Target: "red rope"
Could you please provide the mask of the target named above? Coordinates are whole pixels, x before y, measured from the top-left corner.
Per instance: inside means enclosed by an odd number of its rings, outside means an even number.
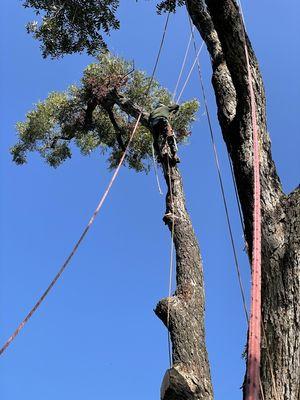
[[[260,385],[261,329],[261,209],[260,198],[261,194],[260,181],[260,170],[259,149],[258,132],[255,97],[252,82],[252,77],[246,40],[244,45],[245,49],[246,60],[248,76],[248,83],[251,106],[251,113],[253,132],[253,164],[254,186],[253,232],[252,263],[251,309],[249,324],[248,355],[247,362],[247,374],[246,381],[245,400],[259,400]]]
[[[59,270],[47,288],[14,332],[0,349],[0,356],[1,356],[17,336],[40,306],[56,283],[58,281],[69,264],[74,255],[77,251],[81,243],[85,237],[93,223],[96,217],[103,205],[116,179],[127,154],[136,132],[142,116],[145,107],[144,104],[137,118],[125,150],[110,181],[95,210],[87,225],[68,256]],[[170,12],[168,12],[160,44],[155,63],[149,83],[145,92],[146,98],[148,98],[154,79],[155,74],[157,69],[165,39],[170,16]]]
[[[123,163],[126,155],[127,154],[139,124],[142,115],[141,111],[137,119],[126,148],[111,179],[95,210],[93,214],[85,228],[58,272],[53,279],[47,288],[38,300],[33,307],[14,332],[0,349],[0,357],[21,331],[32,316],[37,310],[40,306],[56,283],[62,275],[65,270],[88,232],[107,197]]]

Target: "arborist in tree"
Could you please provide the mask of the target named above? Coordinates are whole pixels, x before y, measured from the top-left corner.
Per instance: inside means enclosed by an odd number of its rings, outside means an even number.
[[[174,164],[181,162],[177,154],[177,147],[175,135],[170,122],[170,117],[174,114],[180,109],[178,104],[167,106],[161,103],[158,103],[154,110],[150,113],[149,120],[150,125],[154,138],[154,147],[160,162],[163,157],[168,156]]]

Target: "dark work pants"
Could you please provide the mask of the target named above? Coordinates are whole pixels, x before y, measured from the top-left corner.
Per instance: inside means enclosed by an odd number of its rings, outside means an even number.
[[[152,130],[154,138],[154,148],[156,152],[160,157],[167,142],[173,156],[177,153],[176,152],[173,132],[169,123],[167,119],[165,118],[160,118],[158,119],[153,121],[152,124]]]

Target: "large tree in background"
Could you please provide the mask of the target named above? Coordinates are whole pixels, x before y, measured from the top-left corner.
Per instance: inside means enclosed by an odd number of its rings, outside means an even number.
[[[252,157],[252,125],[244,45],[245,37],[249,54],[256,101],[260,140],[262,227],[262,313],[265,335],[262,342],[261,381],[265,400],[299,400],[300,338],[299,332],[300,320],[299,304],[300,192],[299,187],[289,194],[284,194],[271,154],[269,136],[267,132],[264,87],[256,58],[244,29],[237,4],[234,0],[167,0],[158,4],[158,12],[176,11],[176,7],[186,5],[190,16],[206,44],[212,62],[212,82],[215,91],[219,120],[225,142],[232,161],[245,223],[245,236],[250,253],[252,246],[253,178]],[[68,93],[52,93],[44,103],[38,104],[36,109],[28,114],[26,122],[19,124],[20,141],[12,150],[15,162],[24,163],[27,151],[39,151],[51,165],[56,166],[71,155],[70,143],[73,139],[85,154],[96,148],[109,152],[110,167],[114,167],[126,145],[133,120],[143,108],[141,123],[126,159],[128,165],[138,170],[146,170],[152,138],[148,122],[148,113],[157,98],[168,103],[172,100],[170,94],[155,83],[148,98],[144,94],[150,79],[139,72],[128,75],[130,67],[127,63],[105,54],[85,71],[81,85],[70,89]],[[162,388],[163,400],[212,399],[213,395],[205,343],[203,274],[199,247],[186,209],[181,176],[177,167],[168,165],[163,162],[162,166],[168,190],[166,201],[167,214],[164,220],[171,231],[174,216],[174,241],[176,252],[176,266],[177,288],[172,297],[159,302],[155,311],[168,328],[171,334],[173,367],[166,374]],[[76,52],[86,51],[90,54],[98,54],[100,50],[107,50],[101,32],[108,33],[112,29],[120,28],[115,15],[119,1],[71,0],[56,2],[49,0],[26,0],[25,5],[43,16],[39,22],[28,23],[28,29],[41,43],[43,56],[57,57]],[[195,100],[183,105],[174,125],[182,141],[186,137],[197,108]]]

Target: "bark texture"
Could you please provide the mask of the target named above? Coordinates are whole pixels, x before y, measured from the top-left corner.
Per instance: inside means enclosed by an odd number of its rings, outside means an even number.
[[[166,373],[162,383],[161,400],[212,400],[213,396],[209,365],[205,342],[204,309],[205,302],[204,295],[203,269],[199,247],[185,203],[185,199],[181,175],[177,166],[168,162],[166,157],[160,157],[165,179],[168,189],[166,197],[166,213],[163,220],[172,233],[173,219],[174,217],[174,242],[176,253],[176,272],[177,288],[173,296],[161,300],[154,311],[157,315],[169,329],[172,343],[172,367]],[[139,115],[141,108],[113,89],[101,103],[101,107],[112,107],[115,103],[126,113],[136,118]],[[147,113],[142,113],[141,124],[150,129]],[[162,154],[165,144],[165,140],[157,140],[155,146]]]
[[[173,237],[176,253],[176,275],[177,287],[175,292],[171,297],[162,299],[158,304],[155,311],[157,315],[167,327],[170,333],[172,344],[172,368],[166,372],[161,389],[161,400],[208,400],[213,398],[209,366],[205,342],[204,309],[205,302],[204,295],[203,271],[200,251],[190,218],[186,209],[185,200],[181,176],[177,166],[171,166],[164,157],[162,163],[165,178],[168,188],[166,199],[166,213],[164,221],[172,234],[174,218],[174,233]]]
[[[271,154],[271,146],[266,123],[266,108],[264,87],[258,64],[249,40],[245,33],[236,2],[232,0],[185,0],[191,18],[207,45],[212,65],[212,81],[215,92],[219,120],[226,145],[232,161],[245,223],[245,233],[250,255],[252,247],[253,184],[252,145],[252,128],[250,102],[244,44],[245,39],[249,54],[257,108],[257,122],[259,127],[260,143],[262,226],[262,309],[263,327],[266,334],[262,343],[261,378],[265,400],[299,400],[300,358],[300,314],[299,305],[300,289],[299,285],[300,267],[299,241],[300,235],[300,192],[299,188],[289,195],[284,194]]]
[[[265,400],[299,400],[300,353],[299,332],[300,320],[299,297],[300,193],[299,188],[289,195],[284,194],[271,154],[271,146],[266,124],[265,97],[262,79],[257,61],[249,40],[244,31],[238,8],[234,0],[186,0],[188,12],[207,45],[212,65],[212,81],[215,92],[219,119],[224,139],[232,161],[245,223],[245,233],[250,255],[252,247],[253,182],[252,147],[252,127],[248,81],[243,40],[247,42],[256,100],[260,142],[262,225],[262,306],[263,330],[266,334],[262,342],[261,379]],[[169,166],[163,161],[165,179],[169,189],[166,201],[167,214],[175,215],[174,240],[176,252],[176,268],[177,288],[172,298],[160,300],[155,312],[168,327],[173,345],[172,351],[173,367],[166,372],[162,387],[162,400],[199,400],[213,398],[209,367],[205,343],[203,273],[199,247],[186,209],[181,177],[177,166]],[[139,116],[140,108],[114,90],[103,101],[101,105],[111,107],[116,104],[125,112],[134,117]],[[141,123],[149,129],[148,114],[143,113]],[[173,219],[169,216],[164,219],[170,230]],[[167,322],[168,306],[170,311],[169,324]]]

